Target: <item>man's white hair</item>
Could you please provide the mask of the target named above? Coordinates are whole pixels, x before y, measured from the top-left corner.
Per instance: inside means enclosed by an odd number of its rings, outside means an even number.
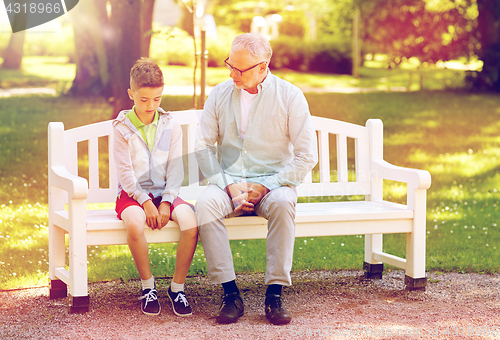
[[[251,59],[252,59],[256,62],[260,62],[265,61],[269,64],[272,54],[272,49],[270,44],[268,40],[261,35],[257,33],[245,33],[238,36],[233,40],[231,48],[233,51],[237,51],[243,49],[247,50]]]

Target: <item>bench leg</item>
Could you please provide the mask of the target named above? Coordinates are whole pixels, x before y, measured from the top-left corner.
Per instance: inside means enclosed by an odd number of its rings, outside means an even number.
[[[425,270],[426,252],[426,216],[425,212],[426,208],[426,190],[415,190],[414,196],[410,195],[408,201],[408,205],[410,206],[414,205],[414,209],[413,232],[407,234],[406,241],[406,271],[405,284],[407,290],[424,290],[427,283]]]
[[[365,279],[382,279],[383,267],[383,263],[377,264],[373,264],[365,262],[363,264],[364,275]]]
[[[74,297],[70,295],[70,300],[69,313],[85,313],[89,311],[90,301],[90,299],[88,295],[86,296]]]
[[[88,311],[90,300],[88,294],[87,258],[87,245],[85,241],[87,237],[85,209],[86,209],[86,204],[85,200],[71,200],[69,203],[69,216],[72,228],[69,232],[68,242],[69,244],[69,286],[70,308],[70,313],[83,313]]]
[[[51,288],[50,289],[50,298],[54,299],[67,296],[67,287],[65,283],[57,278],[55,269],[59,267],[65,268],[65,253],[66,249],[65,242],[65,231],[53,224],[53,218],[51,214],[49,217],[49,276]],[[51,196],[51,202],[56,199]],[[56,188],[52,188],[53,191],[59,190]],[[63,203],[58,206],[62,205],[62,209],[64,209],[64,205]]]
[[[421,291],[425,291],[427,283],[427,279],[426,277],[420,278],[413,278],[407,275],[405,275],[405,289],[407,290],[414,291],[416,290]]]
[[[52,280],[51,279],[49,294],[49,299],[55,299],[66,298],[67,296],[67,286],[63,281],[56,279]]]
[[[364,275],[365,279],[382,279],[383,267],[383,263],[374,260],[373,255],[374,252],[382,252],[382,234],[366,234],[365,237],[365,260],[363,264]]]

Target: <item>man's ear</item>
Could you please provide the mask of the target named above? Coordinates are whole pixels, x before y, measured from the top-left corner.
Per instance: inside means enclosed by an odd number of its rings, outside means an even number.
[[[127,92],[129,96],[130,99],[133,100],[134,100],[133,95],[133,93],[131,89],[128,89]]]
[[[266,61],[264,64],[263,62],[260,66],[259,64],[259,72],[262,73],[266,72],[268,64],[267,63]]]

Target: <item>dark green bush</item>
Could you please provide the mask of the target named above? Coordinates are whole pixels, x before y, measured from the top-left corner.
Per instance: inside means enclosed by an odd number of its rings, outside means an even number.
[[[307,72],[305,71],[314,72],[344,74],[351,74],[352,70],[352,62],[351,49],[349,45],[327,37],[321,39],[316,41],[305,41],[299,37],[281,36],[280,38],[272,41],[273,55],[270,66],[275,69],[286,68],[293,70]]]
[[[301,38],[288,36],[282,36],[278,39],[272,40],[271,43],[273,50],[273,55],[270,66],[275,69],[286,68],[299,71],[307,71],[307,49],[306,44]]]
[[[309,54],[309,71],[325,73],[344,74],[352,74],[352,57],[350,47],[332,39],[324,38],[323,39],[313,42]]]

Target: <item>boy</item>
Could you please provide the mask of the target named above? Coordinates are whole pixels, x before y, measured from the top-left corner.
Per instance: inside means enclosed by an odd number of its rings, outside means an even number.
[[[124,221],[127,231],[127,242],[142,282],[141,311],[149,315],[158,315],[161,310],[150,265],[148,245],[144,233],[145,223],[149,228],[161,230],[170,219],[178,223],[181,230],[181,235],[178,244],[175,270],[171,285],[167,291],[174,313],[179,316],[191,315],[192,311],[184,292],[184,283],[197,243],[198,230],[193,206],[178,197],[178,192],[183,180],[182,147],[182,131],[180,125],[166,112],[159,108],[164,85],[162,70],[149,59],[142,59],[137,61],[131,70],[129,96],[134,102],[134,107],[130,110],[121,111],[113,123],[114,129],[114,154],[119,182],[119,193],[116,204],[117,216]]]

